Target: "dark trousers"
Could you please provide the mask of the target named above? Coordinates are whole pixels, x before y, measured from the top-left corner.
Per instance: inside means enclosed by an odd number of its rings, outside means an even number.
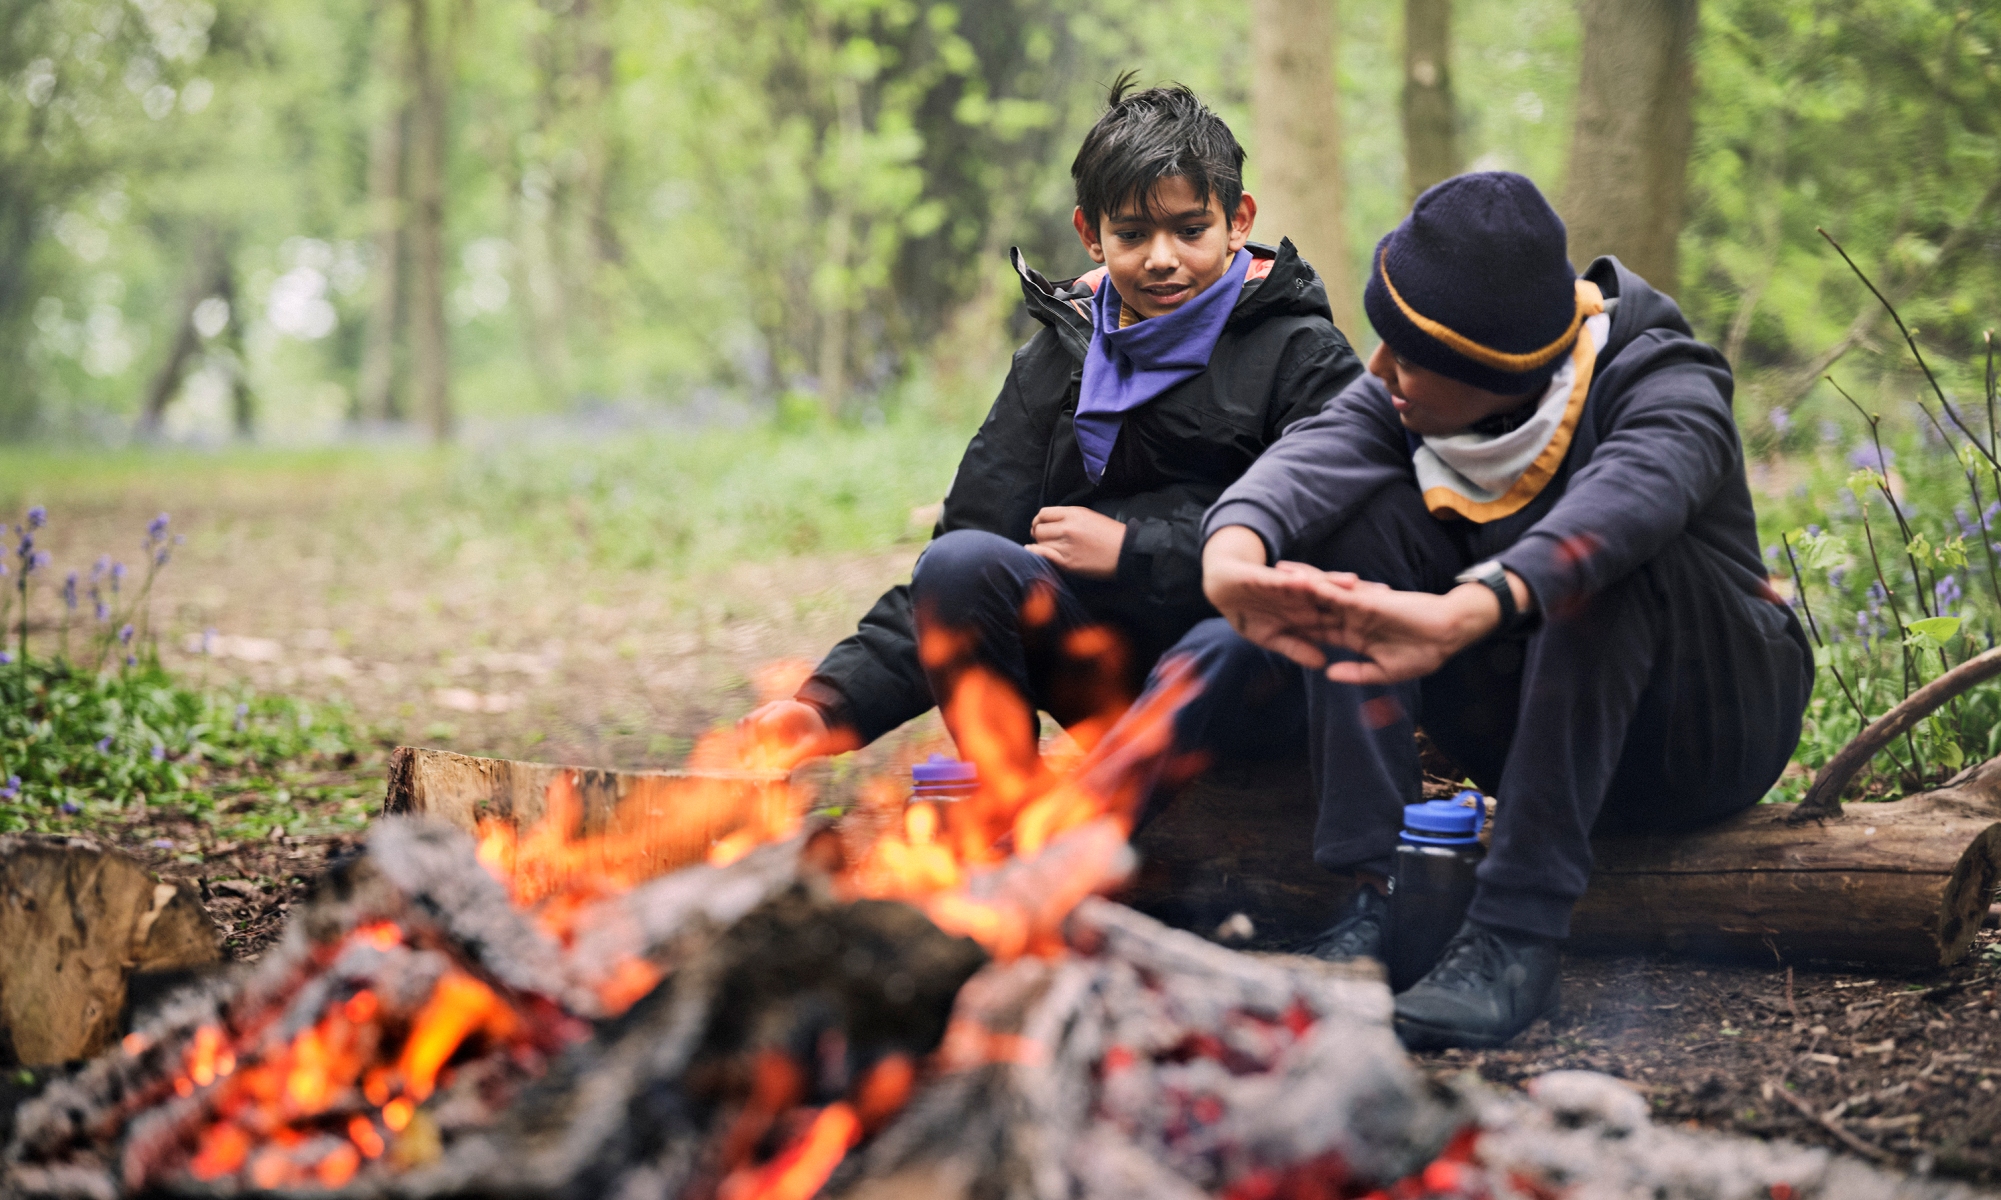
[[[934,539],[916,564],[911,587],[924,670],[956,742],[967,745],[952,705],[948,703],[968,669],[979,667],[1004,680],[1025,703],[1006,752],[1011,760],[1024,763],[1035,754],[1038,708],[1067,728],[1092,718],[1116,718],[1136,697],[1163,656],[1188,658],[1209,686],[1237,697],[1229,706],[1192,706],[1179,715],[1177,745],[1222,760],[1296,752],[1305,732],[1302,674],[1290,663],[1231,653],[1242,642],[1219,617],[1186,630],[1122,617],[1116,583],[1078,578],[995,533],[961,530]]]
[[[1328,869],[1389,871],[1405,805],[1419,800],[1421,779],[1413,733],[1417,723],[1498,802],[1493,835],[1469,915],[1486,924],[1553,938],[1568,936],[1570,910],[1589,880],[1591,832],[1671,831],[1701,826],[1756,803],[1783,770],[1797,742],[1812,677],[1811,659],[1788,613],[1778,604],[1746,595],[1711,550],[1682,536],[1633,573],[1567,612],[1541,615],[1524,631],[1475,643],[1425,679],[1378,687],[1338,684],[1307,670],[1308,747],[1320,800],[1314,859]],[[1349,571],[1400,590],[1444,593],[1473,558],[1460,535],[1426,511],[1414,484],[1391,487],[1303,559],[1324,569]],[[1226,711],[1234,701],[1228,681],[1273,669],[1285,661],[1234,636],[1208,645],[1202,674],[1212,681],[1182,713],[1186,729],[1200,730],[1206,710]]]

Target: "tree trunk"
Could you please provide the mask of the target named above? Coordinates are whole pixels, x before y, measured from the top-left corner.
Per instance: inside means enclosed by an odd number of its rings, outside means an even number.
[[[1573,142],[1562,210],[1569,228],[1570,258],[1580,267],[1599,255],[1613,254],[1655,287],[1671,295],[1678,289],[1677,245],[1683,222],[1692,127],[1693,70],[1690,51],[1697,24],[1697,0],[1582,0],[1584,35]]]
[[[444,175],[446,148],[446,87],[450,56],[450,19],[435,19],[430,0],[408,0],[410,89],[412,94],[410,174],[411,209],[408,230],[412,272],[410,326],[416,400],[436,441],[448,440],[453,431],[454,417],[450,387],[444,288]],[[437,35],[441,23],[447,32],[441,40]]]
[[[0,1058],[31,1066],[54,1065],[98,1054],[117,1036],[131,974],[201,967],[219,961],[216,930],[191,887],[159,882],[137,860],[82,839],[9,835],[0,839],[0,972]]]
[[[155,437],[160,433],[166,409],[178,391],[188,363],[200,350],[200,337],[195,324],[196,309],[205,298],[227,288],[228,264],[219,239],[212,230],[204,230],[196,236],[188,276],[179,307],[179,320],[166,357],[150,383],[143,401],[138,431],[142,437]]]
[[[1452,0],[1405,0],[1405,78],[1402,96],[1402,112],[1408,196],[1411,201],[1429,187],[1458,173],[1461,169],[1450,70],[1451,47],[1450,26]]]
[[[406,415],[395,387],[396,336],[402,289],[403,253],[405,127],[412,114],[405,53],[408,35],[397,28],[399,5],[386,3],[377,8],[378,27],[370,70],[394,98],[385,104],[370,135],[367,175],[368,211],[373,257],[367,300],[368,317],[357,399],[358,416],[368,422],[400,420]]]
[[[1252,121],[1257,154],[1259,218],[1256,235],[1275,244],[1283,235],[1322,274],[1337,325],[1352,336],[1358,319],[1357,292],[1353,284],[1345,216],[1345,185],[1342,167],[1338,86],[1335,71],[1337,32],[1335,0],[1252,0]]]

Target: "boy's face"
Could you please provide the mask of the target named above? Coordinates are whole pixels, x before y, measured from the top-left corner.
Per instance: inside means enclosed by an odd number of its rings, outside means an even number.
[[[1367,365],[1368,370],[1384,382],[1403,425],[1420,436],[1450,436],[1492,415],[1512,411],[1532,399],[1532,394],[1505,396],[1480,389],[1401,359],[1385,343],[1379,343]]]
[[[1121,298],[1145,318],[1171,313],[1219,279],[1249,237],[1257,206],[1250,194],[1244,194],[1233,217],[1223,215],[1212,196],[1200,203],[1186,178],[1175,176],[1159,180],[1142,210],[1105,213],[1094,228],[1079,207],[1072,220],[1092,260],[1104,265]]]

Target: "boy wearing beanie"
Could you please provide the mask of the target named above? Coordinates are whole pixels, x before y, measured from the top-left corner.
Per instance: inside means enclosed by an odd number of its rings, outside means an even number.
[[[1333,323],[1322,281],[1285,241],[1275,249],[1248,242],[1257,204],[1242,188],[1243,152],[1226,125],[1184,86],[1127,93],[1127,76],[1113,86],[1108,110],[1088,134],[1072,168],[1078,202],[1072,223],[1098,270],[1053,284],[1013,255],[1028,313],[1044,326],[1016,355],[999,397],[959,464],[934,535],[907,584],[893,588],[825,658],[794,698],[765,705],[744,719],[747,730],[788,762],[863,745],[948,698],[961,672],[978,665],[1008,681],[1023,700],[1020,720],[991,752],[1021,771],[1036,768],[1038,708],[1065,725],[1116,715],[1137,694],[1154,662],[1185,636],[1235,639],[1201,593],[1202,514],[1285,429],[1312,413],[1362,373],[1360,362]],[[1289,672],[1266,717],[1238,719],[1247,736],[1264,734],[1275,753],[1298,746],[1304,708],[1296,672]]]
[[[1362,378],[1280,440],[1210,510],[1204,524],[1205,593],[1247,642],[1214,654],[1207,676],[1280,655],[1307,669],[1310,747],[1320,799],[1315,860],[1368,883],[1315,948],[1328,958],[1382,954],[1384,889],[1404,805],[1419,799],[1416,723],[1498,801],[1491,844],[1466,921],[1428,975],[1396,999],[1397,1030],[1412,1047],[1500,1045],[1554,1004],[1558,946],[1590,873],[1592,830],[1671,831],[1708,823],[1759,801],[1795,749],[1812,680],[1812,655],[1798,622],[1766,581],[1731,403],[1732,373],[1718,351],[1696,340],[1674,302],[1608,256],[1573,274],[1562,223],[1529,179],[1509,172],[1464,174],[1429,189],[1375,251],[1364,306],[1382,341]]]

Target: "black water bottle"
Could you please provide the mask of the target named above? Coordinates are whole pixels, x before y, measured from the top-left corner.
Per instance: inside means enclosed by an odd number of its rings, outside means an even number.
[[[1468,789],[1449,800],[1436,800],[1404,806],[1404,828],[1395,854],[1385,942],[1390,983],[1393,991],[1402,992],[1423,977],[1436,962],[1443,947],[1463,922],[1475,887],[1475,869],[1485,854],[1478,837],[1486,810],[1481,794]]]

